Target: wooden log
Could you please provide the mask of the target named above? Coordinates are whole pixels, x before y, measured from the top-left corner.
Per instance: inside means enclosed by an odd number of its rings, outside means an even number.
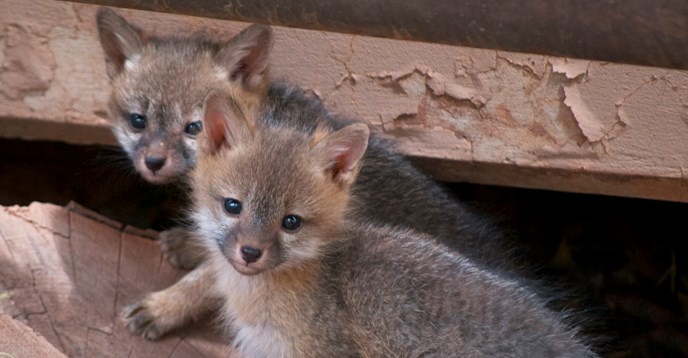
[[[124,306],[134,302],[146,293],[166,287],[177,280],[184,273],[167,265],[152,237],[157,233],[129,228],[74,204],[64,207],[48,204],[34,203],[27,207],[0,207],[0,308],[17,323],[6,323],[7,319],[0,320],[0,326],[26,324],[58,350],[70,357],[222,357],[233,355],[222,335],[213,328],[213,318],[209,317],[200,324],[173,334],[157,342],[150,342],[128,332],[117,316]],[[25,354],[13,343],[0,340],[0,352],[7,352],[17,357],[40,356],[55,356],[42,354]],[[33,339],[22,344],[30,352],[38,352],[47,345]]]

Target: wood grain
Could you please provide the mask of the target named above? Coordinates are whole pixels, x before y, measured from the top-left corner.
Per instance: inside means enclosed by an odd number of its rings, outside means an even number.
[[[57,351],[71,357],[224,357],[233,355],[221,333],[213,328],[213,318],[209,317],[195,326],[172,334],[158,342],[150,342],[129,333],[118,319],[118,315],[124,306],[134,302],[146,293],[166,287],[175,281],[185,273],[172,268],[163,258],[156,244],[150,237],[155,237],[157,233],[129,228],[72,203],[66,207],[33,202],[29,207],[0,207],[0,309],[9,317],[0,317],[0,327],[3,332],[0,342],[0,352],[6,352],[16,357],[55,356]],[[38,334],[29,340],[31,328]],[[48,354],[52,345],[54,354]],[[13,343],[13,336],[20,339]]]

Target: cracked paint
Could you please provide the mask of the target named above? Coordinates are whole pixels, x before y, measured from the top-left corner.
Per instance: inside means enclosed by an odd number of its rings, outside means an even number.
[[[12,25],[5,28],[5,45],[2,62],[0,64],[0,94],[11,100],[16,100],[29,93],[45,92],[50,86],[53,78],[55,64],[49,49],[44,41],[31,35],[26,29],[20,26]]]
[[[497,51],[492,51],[480,49],[466,48],[461,55],[454,57],[455,69],[455,76],[460,77],[480,74],[496,70],[497,66]]]
[[[476,106],[479,107],[485,105],[486,99],[475,89],[466,87],[456,83],[453,83],[440,73],[437,73],[429,70],[427,74],[428,78],[427,84],[433,92],[435,96],[448,96],[457,100],[468,100]]]
[[[506,61],[512,65],[522,69],[526,73],[537,78],[542,78],[547,71],[547,58],[541,55],[514,53],[508,53],[497,51],[496,54],[497,58]]]
[[[366,121],[397,140],[402,153],[422,159],[443,159],[453,164],[438,169],[425,168],[432,174],[447,180],[467,180],[491,184],[498,182],[499,172],[493,177],[460,169],[467,164],[486,163],[504,170],[557,170],[577,178],[588,178],[597,185],[567,184],[544,175],[536,180],[532,175],[514,176],[505,184],[602,193],[624,193],[672,200],[676,197],[688,198],[688,185],[678,184],[671,190],[660,191],[633,184],[641,176],[669,181],[684,178],[680,168],[688,168],[688,147],[684,144],[688,134],[688,71],[681,71],[470,48],[276,27],[270,74],[309,89],[338,114]],[[0,62],[3,66],[0,81],[0,119],[9,118],[37,122],[61,122],[107,129],[108,122],[97,117],[106,111],[107,79],[94,21],[95,6],[43,0],[5,0],[2,5],[9,10],[0,13]],[[202,32],[224,41],[247,24],[120,9],[116,10],[148,32],[163,34]],[[593,175],[610,175],[627,180],[614,186],[601,185]],[[22,135],[33,138],[47,135],[37,130]],[[29,58],[23,54],[30,54],[32,62],[19,65],[16,58]],[[14,82],[25,85],[5,88]],[[94,142],[105,142],[99,136]]]
[[[564,103],[571,109],[577,122],[579,127],[589,142],[594,142],[600,141],[606,135],[605,126],[590,108],[586,104],[582,98],[578,86],[570,86],[564,87],[565,97]]]
[[[567,78],[571,80],[576,79],[580,76],[587,75],[591,62],[587,61],[573,59],[563,58],[552,58],[547,61],[552,65],[552,70],[555,72],[564,74]]]

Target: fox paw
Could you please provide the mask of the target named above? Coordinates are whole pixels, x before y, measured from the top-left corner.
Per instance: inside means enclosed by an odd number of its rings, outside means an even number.
[[[158,244],[166,260],[173,266],[181,269],[190,270],[199,265],[203,258],[203,250],[200,243],[192,237],[186,228],[176,227],[171,229],[161,232],[158,240]]]
[[[124,308],[121,316],[126,326],[131,332],[141,336],[146,339],[151,340],[157,340],[165,334],[174,329],[176,325],[155,312],[155,307],[150,304],[151,299],[148,298],[144,300],[130,305]]]

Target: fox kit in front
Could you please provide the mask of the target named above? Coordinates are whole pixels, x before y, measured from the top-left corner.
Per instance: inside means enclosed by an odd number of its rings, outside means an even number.
[[[209,252],[208,267],[213,281],[212,288],[223,301],[225,320],[234,336],[233,345],[246,357],[447,356],[478,357],[589,357],[594,355],[576,336],[575,331],[563,323],[562,315],[547,309],[543,300],[517,282],[482,269],[460,254],[452,252],[433,238],[404,229],[382,226],[349,216],[351,193],[360,171],[361,160],[368,146],[370,132],[365,124],[353,123],[334,130],[309,134],[278,126],[248,126],[223,93],[213,92],[205,103],[204,120],[207,136],[192,175],[193,216],[197,234]]]

